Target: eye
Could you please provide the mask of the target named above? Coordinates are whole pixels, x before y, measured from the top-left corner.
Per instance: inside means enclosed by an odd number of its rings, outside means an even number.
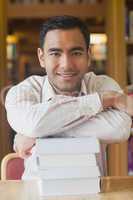
[[[60,55],[60,53],[58,52],[53,52],[49,54],[52,56],[57,57],[61,56]]]
[[[74,51],[73,53],[72,51],[72,55],[77,56],[81,56],[83,53],[80,51]]]

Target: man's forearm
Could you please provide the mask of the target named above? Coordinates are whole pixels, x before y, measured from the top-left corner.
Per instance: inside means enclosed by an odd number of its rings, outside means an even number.
[[[100,113],[98,115],[90,119],[86,119],[83,123],[73,128],[67,132],[65,132],[66,135],[64,136],[71,137],[96,137],[101,141],[107,143],[115,143],[127,140],[130,134],[131,126],[132,121],[130,116],[123,112],[117,110],[111,109],[108,110]]]
[[[55,98],[50,101],[46,103],[34,104],[33,105],[28,102],[21,102],[16,104],[18,105],[9,105],[8,100],[6,105],[8,120],[13,129],[17,132],[19,132],[25,135],[25,136],[34,137],[41,137],[58,134],[58,133],[63,131],[66,127],[70,127],[74,124],[76,120],[80,120],[82,117],[86,116],[90,117],[94,116],[102,110],[102,106],[100,100],[100,99],[97,93],[93,94],[88,95],[81,97],[75,97],[61,96],[59,95],[55,96]]]
[[[47,102],[43,103],[37,103],[36,99],[32,97],[35,93],[31,91],[33,90],[24,91],[25,92],[22,96],[23,90],[20,90],[19,95],[15,96],[17,88],[15,86],[12,91],[7,95],[6,101],[6,105],[8,120],[12,128],[17,132],[19,132],[26,136],[33,137],[44,137],[50,135],[54,135],[59,133],[69,128],[76,127],[78,123],[80,123],[83,118],[90,118],[95,116],[102,111],[103,107],[105,109],[109,107],[112,107],[120,110],[123,109],[123,102],[118,97],[118,101],[116,101],[117,97],[121,96],[121,94],[117,92],[108,91],[97,94],[99,93],[90,94],[85,96],[77,97],[63,96],[57,95],[51,100]],[[28,92],[32,92],[30,93],[31,98],[26,99],[26,100],[21,97],[25,97]],[[128,112],[132,110],[128,108]],[[102,99],[100,101],[99,95]]]

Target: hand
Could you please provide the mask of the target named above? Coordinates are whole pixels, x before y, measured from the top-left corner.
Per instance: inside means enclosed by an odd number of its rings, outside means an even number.
[[[100,93],[100,96],[102,104],[104,109],[109,108],[111,107],[127,113],[132,116],[133,116],[133,96],[129,96],[124,94],[119,93],[119,92],[112,91],[108,91],[106,92]]]
[[[21,134],[16,134],[14,141],[14,148],[15,152],[16,152],[18,153],[20,157],[24,158],[28,158],[32,153],[31,152],[32,147],[35,145],[35,138],[33,138],[27,137]]]
[[[122,107],[123,105],[122,100],[123,94],[120,93],[115,91],[104,91],[106,92],[101,92],[99,95],[104,109],[109,108],[116,108],[120,107],[117,105],[121,104]]]

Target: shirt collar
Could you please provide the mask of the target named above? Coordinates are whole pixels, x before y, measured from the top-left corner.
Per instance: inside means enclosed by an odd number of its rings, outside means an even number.
[[[83,78],[81,84],[81,89],[79,97],[80,96],[87,95],[87,87],[84,79]]]
[[[43,87],[42,96],[42,101],[44,102],[48,101],[53,98],[56,94],[50,83],[49,84],[48,76],[46,76]]]
[[[56,94],[53,88],[49,82],[48,77],[49,76],[46,76],[43,87],[42,94],[42,102],[44,102],[48,101],[53,98]],[[83,78],[81,85],[81,90],[79,94],[79,96],[87,95],[87,88],[85,82],[85,81]]]

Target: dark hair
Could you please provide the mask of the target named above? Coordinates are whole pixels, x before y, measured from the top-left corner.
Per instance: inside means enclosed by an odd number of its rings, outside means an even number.
[[[40,32],[40,46],[42,49],[45,41],[45,37],[47,33],[48,32],[52,30],[58,29],[67,30],[74,28],[79,28],[79,29],[83,35],[86,43],[87,48],[89,47],[90,41],[90,35],[87,25],[80,19],[76,17],[72,16],[65,15],[63,16],[56,16],[49,18],[46,22],[45,21],[42,25]]]

